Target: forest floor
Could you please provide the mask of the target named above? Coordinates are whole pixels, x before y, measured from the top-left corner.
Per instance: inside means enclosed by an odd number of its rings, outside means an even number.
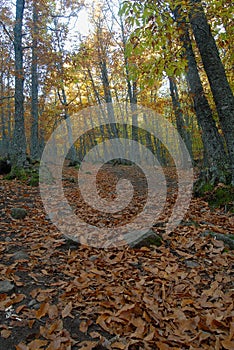
[[[234,287],[234,261],[233,254],[222,242],[209,237],[201,237],[201,233],[207,230],[223,234],[234,233],[234,215],[218,209],[212,211],[204,200],[196,198],[192,199],[188,213],[176,230],[158,247],[135,249],[126,248],[112,249],[98,249],[75,244],[67,241],[49,219],[43,208],[38,187],[31,187],[17,180],[7,181],[0,176],[0,242],[0,281],[9,280],[14,286],[11,292],[0,293],[0,350],[29,350],[124,349],[134,350],[141,349],[177,350],[186,349],[234,349],[234,309],[233,305]],[[75,186],[71,179],[75,177],[77,172],[74,168],[66,168],[64,175],[64,185],[67,196],[74,199],[76,195]],[[169,212],[176,194],[172,172],[167,168],[167,177],[171,186],[165,211]],[[10,214],[13,207],[19,207],[27,209],[27,216],[20,220],[13,219]],[[101,175],[106,186],[111,186],[107,172],[103,171]],[[153,229],[163,236],[163,228],[156,224]]]

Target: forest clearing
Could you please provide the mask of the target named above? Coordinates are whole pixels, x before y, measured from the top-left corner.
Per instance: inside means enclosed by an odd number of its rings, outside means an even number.
[[[234,349],[234,118],[233,75],[233,6],[230,0],[124,1],[52,0],[2,0],[0,4],[0,210],[0,350],[115,350],[163,350]]]

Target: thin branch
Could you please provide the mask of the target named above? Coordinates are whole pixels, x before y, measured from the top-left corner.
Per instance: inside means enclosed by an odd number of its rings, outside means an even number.
[[[5,96],[1,97],[0,95],[0,100],[10,99],[15,97],[15,95],[10,95],[12,96]]]
[[[14,40],[10,33],[3,22],[1,20],[0,23],[2,25],[3,29],[9,38],[12,43],[14,43]]]

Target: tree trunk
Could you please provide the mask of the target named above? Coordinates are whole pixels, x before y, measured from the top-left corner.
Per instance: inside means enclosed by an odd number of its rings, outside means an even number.
[[[132,139],[137,142],[138,142],[138,118],[137,113],[133,113],[136,109],[137,99],[137,82],[135,81],[132,82],[130,77],[129,66],[129,62],[126,47],[127,39],[125,33],[124,27],[124,23],[121,15],[120,18],[120,23],[122,40],[124,57],[124,63],[126,79],[128,95],[130,103],[131,103],[132,119]],[[132,150],[133,154],[136,150],[137,153],[140,149],[134,149],[134,145]],[[137,144],[135,144],[135,148],[137,148]]]
[[[192,27],[195,38],[209,82],[218,114],[223,133],[225,138],[230,159],[232,175],[232,182],[234,186],[234,97],[227,79],[225,71],[214,39],[200,0],[191,0],[190,22]]]
[[[196,61],[191,42],[189,34],[187,25],[184,20],[179,14],[179,8],[173,11],[177,22],[178,28],[183,30],[183,34],[181,36],[181,40],[184,48],[187,61],[188,62],[187,79],[193,100],[195,112],[196,114],[198,123],[201,128],[202,132],[202,138],[205,150],[208,160],[210,168],[214,169],[215,175],[213,176],[218,177],[220,172],[222,175],[227,162],[227,157],[221,136],[218,131],[216,124],[213,118],[212,111],[210,107],[207,99],[205,95],[199,74]]]
[[[13,168],[19,168],[24,166],[26,159],[26,142],[24,120],[24,95],[23,91],[24,85],[23,59],[22,36],[22,26],[25,1],[23,0],[16,0],[16,19],[14,29],[14,41],[15,63],[15,123],[14,127],[13,138],[10,152],[10,156]]]
[[[5,114],[5,110],[3,101],[1,99],[0,102],[0,108],[1,122],[0,129],[1,133],[0,148],[0,157],[4,157],[6,156],[7,148],[6,126]],[[5,92],[4,89],[4,76],[3,71],[4,73],[3,67],[3,63],[2,66],[2,70],[0,78],[0,95],[2,99],[3,97]]]
[[[176,120],[177,131],[178,131],[188,150],[191,157],[192,158],[193,158],[192,151],[192,147],[191,138],[189,132],[186,130],[185,123],[182,110],[180,103],[177,86],[174,78],[168,76],[169,80],[170,90],[173,108]],[[186,161],[187,163],[187,158]]]
[[[62,86],[61,90],[62,94],[61,96],[58,90],[58,94],[60,101],[62,104],[64,108],[64,118],[66,122],[67,134],[68,138],[68,142],[69,150],[67,155],[66,158],[70,160],[71,164],[70,162],[71,165],[75,165],[77,161],[77,155],[74,143],[72,132],[72,127],[71,122],[68,111],[68,107],[66,93],[64,87]]]
[[[39,146],[38,123],[38,56],[37,52],[38,40],[38,10],[36,0],[33,0],[33,19],[32,38],[33,36],[32,43],[32,52],[31,75],[31,119],[32,117],[31,133],[30,154],[32,159],[36,160],[40,158],[39,151]]]

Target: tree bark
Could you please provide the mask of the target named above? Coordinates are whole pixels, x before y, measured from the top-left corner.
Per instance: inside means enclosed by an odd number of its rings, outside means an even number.
[[[223,64],[222,64],[217,47],[205,14],[200,0],[191,0],[190,21],[194,35],[202,60],[205,71],[207,75],[221,125],[225,138],[230,159],[232,175],[232,182],[234,186],[234,97],[227,79]]]
[[[195,113],[196,113],[198,123],[202,131],[202,139],[210,168],[214,168],[216,173],[222,172],[226,165],[227,161],[227,157],[224,146],[221,136],[218,131],[215,121],[214,122],[212,111],[210,107],[207,99],[205,95],[199,74],[195,57],[192,46],[187,24],[186,24],[184,19],[180,16],[179,11],[179,7],[173,11],[175,18],[177,22],[178,28],[183,30],[183,34],[181,36],[181,41],[185,50],[185,53],[188,64],[187,75],[187,79],[193,100]]]
[[[25,135],[24,114],[24,91],[23,93],[24,85],[23,57],[22,37],[23,15],[24,11],[25,1],[23,0],[16,0],[16,19],[14,29],[14,41],[15,63],[15,123],[14,127],[13,138],[10,152],[10,156],[13,167],[13,169],[17,167],[23,167],[25,163],[26,159],[26,139]]]
[[[68,153],[66,158],[70,160],[71,164],[71,165],[75,165],[77,161],[77,156],[76,149],[74,145],[74,143],[72,131],[72,126],[70,118],[68,111],[68,106],[66,94],[64,86],[62,86],[61,88],[62,96],[59,92],[59,90],[58,89],[58,94],[60,101],[63,106],[64,110],[64,118],[66,122],[67,133],[69,149]]]
[[[174,78],[169,76],[169,83],[171,96],[173,108],[176,119],[176,123],[177,129],[188,150],[191,157],[192,158],[193,158],[192,151],[192,147],[191,138],[189,133],[186,129],[182,110],[180,103],[178,91],[175,79]]]
[[[39,146],[38,123],[38,56],[37,52],[38,46],[38,9],[37,4],[35,0],[33,2],[33,22],[32,35],[33,39],[32,40],[32,52],[31,75],[31,116],[32,120],[31,131],[30,154],[32,159],[36,160],[40,158],[39,150]]]

